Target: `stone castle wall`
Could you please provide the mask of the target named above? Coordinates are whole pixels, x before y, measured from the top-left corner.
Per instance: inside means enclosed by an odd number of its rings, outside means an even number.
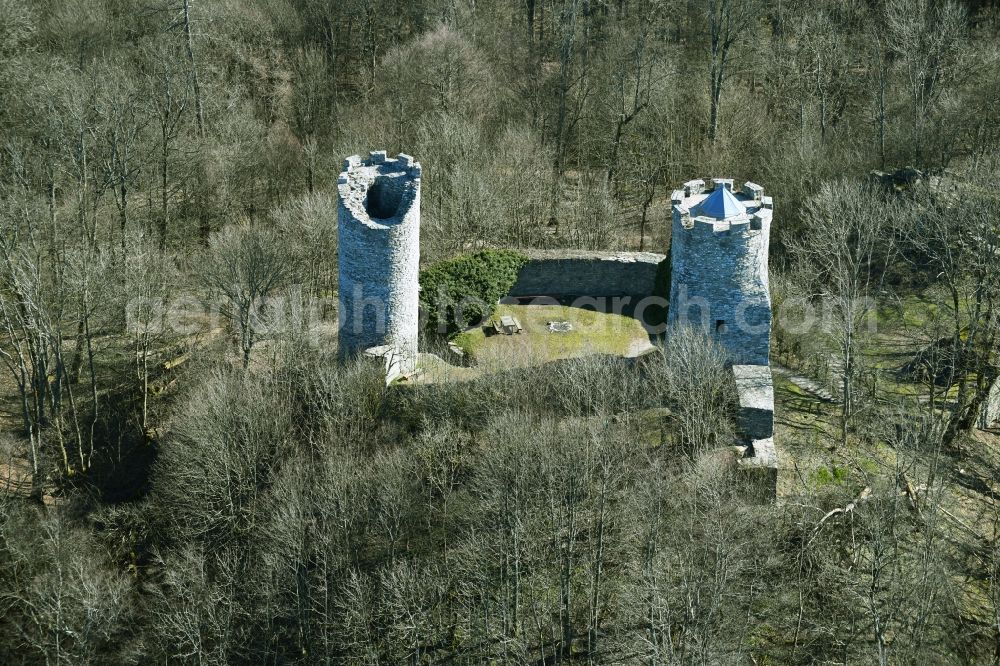
[[[732,370],[736,385],[739,407],[737,418],[738,430],[748,443],[773,437],[774,417],[774,399],[773,382],[770,367],[762,365],[733,365]]]
[[[338,181],[339,295],[339,352],[342,358],[358,355],[373,347],[389,346],[399,351],[401,372],[413,371],[417,358],[419,317],[418,306],[420,200],[421,166],[409,156],[401,154],[396,159],[388,158],[384,151],[377,151],[364,160],[356,156],[347,159]]]
[[[544,296],[561,297],[592,296],[630,296],[634,298],[642,298],[654,292],[656,276],[659,264],[665,259],[665,255],[643,252],[615,252],[553,251],[534,250],[525,252],[530,259],[521,270],[508,296],[517,297]]]
[[[740,466],[749,473],[766,498],[771,499],[776,498],[779,468],[778,456],[774,441],[774,393],[772,373],[768,365],[734,365],[732,369],[738,397],[737,429],[741,444],[747,446],[745,457],[740,460]]]

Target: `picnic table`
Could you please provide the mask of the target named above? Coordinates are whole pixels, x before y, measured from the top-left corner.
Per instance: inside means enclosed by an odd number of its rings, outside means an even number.
[[[496,332],[500,334],[509,335],[519,334],[523,330],[518,320],[511,316],[505,315],[496,320],[495,320],[493,325]]]

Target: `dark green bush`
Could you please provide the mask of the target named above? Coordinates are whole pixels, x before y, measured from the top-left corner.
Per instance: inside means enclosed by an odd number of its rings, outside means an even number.
[[[499,300],[508,294],[516,281],[519,271],[528,260],[526,256],[516,251],[504,250],[484,250],[462,256],[436,263],[420,272],[420,304],[428,331],[447,334],[462,330],[492,315]]]

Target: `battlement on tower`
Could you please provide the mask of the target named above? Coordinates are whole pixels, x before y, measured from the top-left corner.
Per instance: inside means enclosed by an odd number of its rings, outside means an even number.
[[[372,151],[366,160],[357,155],[345,159],[338,181],[338,192],[342,207],[359,223],[374,229],[385,228],[401,222],[413,206],[418,194],[422,170],[421,165],[411,156],[401,153],[395,158],[388,157],[385,151]]]
[[[762,232],[768,228],[773,214],[773,202],[771,197],[764,196],[762,186],[748,181],[738,193],[733,191],[734,179],[714,178],[708,183],[701,179],[685,182],[682,189],[674,190],[671,197],[675,222],[683,229],[706,235]]]

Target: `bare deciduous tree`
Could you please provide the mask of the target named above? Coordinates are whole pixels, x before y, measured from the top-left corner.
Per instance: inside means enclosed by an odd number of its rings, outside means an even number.
[[[221,312],[231,324],[238,338],[244,368],[249,366],[252,351],[266,327],[264,317],[268,299],[293,282],[298,273],[297,258],[279,236],[273,232],[263,228],[230,226],[218,233],[212,240],[210,251],[202,268],[201,279],[206,286],[223,297]]]
[[[718,133],[719,114],[723,93],[732,69],[738,48],[755,32],[750,28],[760,19],[760,8],[757,0],[710,0],[705,7],[709,40],[709,75],[710,113],[708,135],[709,141],[714,143]]]
[[[902,60],[907,78],[911,108],[912,146],[914,163],[919,167],[934,164],[932,156],[928,154],[927,125],[942,95],[957,75],[962,44],[961,38],[965,29],[965,13],[960,5],[949,0],[938,2],[931,0],[891,0],[885,4],[886,24],[892,37],[894,51]]]
[[[845,445],[858,401],[854,386],[863,368],[862,348],[870,320],[874,313],[874,297],[879,291],[879,264],[891,255],[891,236],[888,232],[888,221],[896,214],[890,202],[868,187],[842,182],[824,185],[807,204],[806,215],[810,229],[809,242],[797,242],[792,247],[792,252],[799,262],[808,283],[807,294],[824,312],[824,323],[832,325],[831,335],[835,341],[841,393],[841,443]]]

